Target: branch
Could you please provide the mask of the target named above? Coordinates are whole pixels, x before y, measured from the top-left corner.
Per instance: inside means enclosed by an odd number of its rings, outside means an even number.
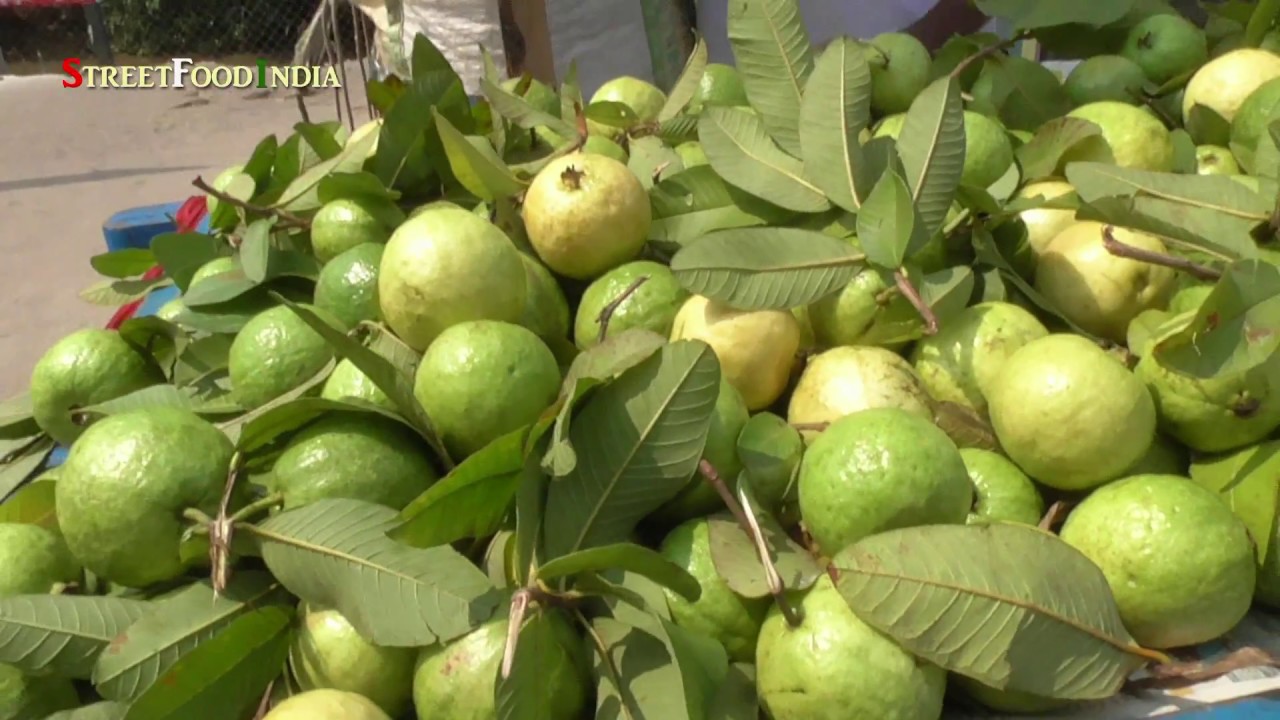
[[[900,269],[894,272],[895,285],[898,289],[916,309],[924,320],[926,325],[925,330],[925,335],[933,335],[937,333],[939,328],[939,322],[933,311],[923,299],[903,270]]]
[[[527,588],[523,588],[515,593],[512,598],[509,613],[509,624],[501,667],[500,678],[504,680],[510,677],[514,662],[519,636],[531,599],[531,593]]]
[[[202,177],[197,176],[192,185],[213,197],[231,205],[253,212],[266,215],[273,215],[280,219],[283,223],[282,227],[289,227],[310,228],[310,221],[283,209],[259,206],[239,199],[224,192],[214,189],[205,182]]]
[[[1106,225],[1103,230],[1103,246],[1112,255],[1150,264],[1167,267],[1187,273],[1200,280],[1215,281],[1221,278],[1221,272],[1215,269],[1194,262],[1190,260],[1162,253],[1145,250],[1124,243],[1115,238],[1113,225]]]
[[[215,595],[219,595],[229,583],[231,570],[231,543],[234,532],[235,521],[229,514],[230,502],[234,493],[235,485],[243,465],[243,457],[238,451],[232,458],[216,516],[209,525],[209,555],[211,563],[211,580]]]
[[[972,65],[1005,50],[1009,49],[1022,40],[1031,36],[1030,30],[1024,30],[1000,42],[986,47],[961,61],[949,75],[957,79]]]
[[[1057,527],[1066,516],[1071,508],[1071,503],[1062,500],[1058,500],[1051,504],[1042,518],[1038,525],[1041,530],[1050,531]]]
[[[650,278],[647,274],[638,277],[621,293],[602,308],[597,318],[599,329],[596,342],[603,342],[606,338],[609,323],[620,306]]]

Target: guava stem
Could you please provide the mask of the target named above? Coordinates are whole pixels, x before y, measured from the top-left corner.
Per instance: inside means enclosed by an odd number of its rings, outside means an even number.
[[[957,79],[972,65],[996,54],[1011,48],[1022,40],[1031,36],[1030,30],[1023,30],[1000,42],[986,47],[961,61],[950,74],[951,77]]]
[[[1149,677],[1131,683],[1132,686],[1150,687],[1164,685],[1173,680],[1180,684],[1188,682],[1198,683],[1208,681],[1237,670],[1260,666],[1275,667],[1280,666],[1280,660],[1263,649],[1255,647],[1246,647],[1231,652],[1224,656],[1214,660],[1202,661],[1177,661],[1166,657],[1155,667],[1148,669]]]
[[[583,106],[580,102],[575,102],[574,107],[576,126],[578,133],[578,148],[581,148],[585,143],[588,136],[588,127]]]
[[[274,493],[245,506],[232,515],[230,519],[233,523],[243,522],[263,511],[271,509],[281,504],[284,496],[280,493]]]
[[[1071,504],[1062,500],[1058,500],[1051,504],[1039,523],[1038,526],[1041,530],[1050,531],[1059,524],[1069,511]]]
[[[925,330],[925,335],[933,335],[937,333],[939,328],[939,322],[934,312],[923,299],[917,289],[903,270],[900,269],[894,272],[895,285],[898,289],[916,309],[924,320],[926,325]]]
[[[1280,10],[1280,0],[1259,0],[1251,14],[1245,30],[1243,46],[1251,48],[1259,47],[1263,38],[1273,25]]]
[[[624,291],[602,308],[597,318],[599,329],[596,342],[601,343],[606,339],[609,324],[613,315],[624,302],[645,283],[649,280],[650,275],[641,275],[634,280]]]
[[[504,680],[509,678],[514,664],[515,654],[518,644],[519,635],[531,599],[531,595],[528,589],[521,589],[513,595],[509,613],[509,623],[500,676]]]
[[[311,222],[284,209],[259,206],[239,199],[213,188],[206,183],[200,175],[191,184],[198,189],[230,205],[253,212],[266,215],[274,215],[283,222],[279,227],[288,227],[309,228]]]
[[[271,698],[276,680],[273,679],[266,688],[261,698],[257,709],[254,716],[254,720],[260,720],[265,717],[271,708]]]
[[[233,454],[228,470],[216,517],[209,525],[209,539],[210,543],[209,554],[211,565],[211,581],[216,597],[222,592],[230,581],[231,571],[231,546],[235,528],[235,521],[228,513],[235,486],[244,462],[244,456],[238,451]]]
[[[1105,249],[1114,256],[1127,258],[1150,264],[1167,267],[1187,273],[1200,280],[1215,281],[1221,278],[1222,273],[1216,269],[1199,264],[1186,259],[1162,253],[1150,251],[1132,246],[1119,241],[1114,234],[1114,229],[1110,224],[1103,228],[1103,244]]]

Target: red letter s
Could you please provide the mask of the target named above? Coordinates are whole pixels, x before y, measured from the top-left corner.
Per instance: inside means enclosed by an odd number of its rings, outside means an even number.
[[[63,80],[62,84],[64,88],[76,88],[81,86],[83,82],[83,77],[78,67],[82,61],[78,58],[67,58],[63,60],[62,69],[72,80]]]

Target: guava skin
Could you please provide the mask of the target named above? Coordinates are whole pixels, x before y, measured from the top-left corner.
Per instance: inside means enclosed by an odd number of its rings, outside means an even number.
[[[500,619],[493,620],[459,639],[447,644],[437,644],[422,650],[416,666],[413,683],[413,697],[419,720],[492,720],[495,716],[495,687],[505,649],[508,624],[506,612],[500,612]],[[539,681],[552,689],[548,694],[550,704],[541,715],[548,720],[578,720],[587,704],[588,694],[588,675],[580,641],[571,625],[558,613],[552,613],[551,621],[558,640],[557,647],[547,653],[538,669]]]
[[[744,398],[722,374],[719,392],[703,452],[703,456],[716,470],[721,478],[733,488],[742,466],[737,451],[737,438],[750,417]],[[679,522],[704,515],[723,507],[723,501],[715,490],[703,480],[700,474],[695,472],[693,478],[677,496],[653,513],[656,518],[669,522]]]
[[[257,408],[300,386],[315,376],[333,359],[333,352],[323,337],[287,306],[280,305],[266,310],[253,317],[237,334],[231,345],[228,356],[228,373],[231,383],[231,397],[242,407],[248,409]]]
[[[192,276],[188,284],[188,290],[195,287],[204,281],[215,276],[238,270],[240,266],[235,258],[229,257],[219,257],[205,263],[198,268]]]
[[[998,453],[978,448],[960,448],[960,453],[975,489],[975,503],[967,519],[968,524],[994,521],[1013,522],[1031,525],[1037,525],[1045,512],[1043,499],[1032,481],[1012,462]]]
[[[592,282],[584,292],[576,313],[574,325],[574,342],[579,349],[587,350],[599,343],[599,317],[603,309],[623,296],[640,277],[648,278],[616,306],[610,315],[606,337],[616,335],[631,329],[645,329],[666,336],[670,334],[677,312],[689,296],[688,291],[681,286],[668,266],[652,261],[642,260],[624,264],[607,272]]]
[[[1174,161],[1174,146],[1169,132],[1162,122],[1148,110],[1130,104],[1113,101],[1100,101],[1080,106],[1070,112],[1066,116],[1091,121],[1100,127],[1101,137],[1091,137],[1079,143],[1063,155],[1060,166],[1064,168],[1069,163],[1081,161],[1113,163],[1117,166],[1161,172],[1171,172]]]
[[[1060,532],[1061,539],[1079,550],[1101,568],[1114,594],[1124,625],[1141,646],[1157,649],[1185,647],[1216,639],[1233,628],[1248,612],[1256,585],[1255,554],[1246,528],[1215,493],[1181,476],[1143,475],[1120,480],[1094,492],[1073,510]]]
[[[1180,374],[1163,366],[1153,354],[1146,354],[1139,361],[1134,371],[1150,388],[1156,407],[1160,429],[1194,450],[1207,453],[1221,452],[1249,445],[1266,437],[1280,425],[1280,359],[1273,358],[1243,373],[1202,379]]]
[[[320,397],[331,400],[357,399],[398,413],[397,405],[357,367],[350,360],[344,359],[337,364],[322,388]]]
[[[1069,74],[1062,85],[1075,106],[1106,100],[1135,104],[1139,101],[1147,78],[1141,67],[1131,59],[1120,55],[1099,55],[1082,60]]]
[[[1280,109],[1280,78],[1274,78],[1262,84],[1245,99],[1231,123],[1230,134],[1230,147],[1241,152],[1240,164],[1249,169],[1253,167],[1252,158],[1262,135],[1267,132],[1267,125],[1275,119]]]
[[[1204,32],[1180,15],[1172,14],[1157,14],[1146,18],[1131,28],[1125,41],[1122,54],[1137,64],[1152,82],[1159,85],[1200,66],[1208,60],[1208,45]]]
[[[1019,691],[1003,690],[986,685],[971,678],[953,673],[949,676],[950,681],[966,695],[979,704],[991,710],[1002,713],[1021,714],[1035,714],[1048,712],[1069,705],[1072,701],[1045,697]]]
[[[987,395],[990,421],[1003,450],[1024,472],[1041,483],[1060,490],[1085,490],[1118,478],[1144,455],[1153,441],[1157,422],[1154,403],[1145,385],[1122,364],[1089,340],[1077,335],[1053,334],[1026,344],[1010,356]]]
[[[537,174],[526,192],[522,213],[529,240],[541,260],[553,271],[573,279],[588,280],[635,258],[644,246],[652,223],[652,211],[647,193],[637,177],[626,165],[604,155],[573,153],[552,161]]]
[[[964,524],[973,504],[974,488],[960,452],[946,434],[926,418],[899,408],[876,408],[854,413],[834,422],[813,441],[802,459],[798,480],[799,509],[805,525],[825,556],[831,557],[849,545],[865,537],[888,530],[930,524]]]
[[[375,702],[355,693],[332,689],[316,689],[293,695],[276,706],[262,720],[392,720],[390,716],[381,710]]]
[[[830,294],[807,307],[808,317],[815,341],[821,346],[874,345],[895,349],[904,344],[901,340],[905,323],[921,323],[918,312],[907,303],[894,300],[884,303],[879,299],[889,286],[882,274],[868,269],[857,273],[849,283],[838,292]],[[903,315],[903,309],[910,309],[910,314]]]
[[[398,717],[409,708],[412,698],[412,683],[417,651],[411,648],[394,648],[377,646],[364,639],[344,616],[334,610],[307,608],[304,603],[299,609],[302,620],[290,646],[289,664],[295,680],[303,691],[326,688],[355,693],[371,700],[390,716]]]
[[[348,199],[338,199],[327,203],[319,209],[312,220],[310,232],[311,244],[316,257],[321,263],[325,263],[356,246],[366,243],[386,243],[390,233],[383,223],[361,203]]]
[[[690,573],[700,584],[701,594],[696,601],[691,601],[668,589],[664,590],[672,619],[677,625],[714,639],[725,647],[732,662],[750,662],[754,660],[758,633],[772,602],[771,598],[743,598],[734,593],[715,568],[711,553],[709,527],[705,517],[686,521],[673,529],[662,542],[660,552],[668,560]]]
[[[213,189],[224,193],[238,177],[249,177],[244,171],[244,165],[233,165],[226,168],[217,175],[210,184]],[[206,203],[207,213],[210,217],[216,212],[221,202],[219,198],[206,194]]]
[[[803,456],[805,445],[803,436],[784,419],[772,413],[764,412],[752,416],[740,431],[738,439],[738,455],[751,470],[747,481],[761,507],[773,513],[784,526],[792,526],[799,522],[795,486],[793,480]]]
[[[915,98],[928,84],[931,59],[927,48],[913,36],[899,31],[874,36],[868,43],[867,59],[871,69],[872,85],[871,107],[881,115],[905,112]]]
[[[860,411],[876,408],[899,408],[928,419],[933,418],[932,401],[922,381],[908,362],[897,354],[883,348],[863,346],[843,346],[830,349],[810,358],[790,398],[787,415],[788,422],[797,425],[831,422]],[[819,435],[816,430],[801,431],[808,443]]]
[[[53,345],[35,365],[29,382],[33,416],[39,427],[56,441],[65,445],[74,442],[85,429],[72,421],[72,410],[101,403],[164,381],[164,377],[156,365],[114,330],[86,329],[71,333]]]
[[[1197,175],[1231,175],[1240,173],[1240,167],[1230,150],[1224,147],[1215,145],[1201,145],[1196,147]]]
[[[173,323],[186,309],[185,305],[179,296],[170,300],[157,309],[155,313],[155,317]]]
[[[200,508],[212,514],[222,493],[235,447],[224,433],[191,412],[169,407],[159,407],[110,415],[91,426],[71,448],[55,488],[57,521],[71,554],[94,574],[126,587],[140,588],[179,577],[187,568],[179,554],[179,544],[186,526],[181,514],[188,508]]]
[[[1280,56],[1270,51],[1253,48],[1241,48],[1226,52],[1201,66],[1189,80],[1183,95],[1182,114],[1184,125],[1194,127],[1192,112],[1195,105],[1201,105],[1215,112],[1227,123],[1231,123],[1247,98],[1264,83],[1280,76]],[[1192,133],[1198,144],[1225,144],[1228,140],[1230,127],[1216,128],[1212,133]]]
[[[1035,256],[1039,256],[1057,234],[1076,222],[1075,210],[1054,208],[1037,208],[1020,212],[1019,217],[1027,229],[1027,242]],[[1044,197],[1047,201],[1076,192],[1074,187],[1067,182],[1050,180],[1030,183],[1017,193],[1018,198]]]
[[[1152,443],[1144,455],[1120,476],[1125,477],[1146,474],[1174,475],[1185,476],[1189,472],[1190,461],[1186,447],[1169,440],[1165,435],[1157,433]]]
[[[354,327],[364,321],[377,321],[381,319],[381,311],[377,295],[378,275],[385,245],[381,243],[364,243],[341,253],[322,268],[317,280],[314,297],[314,305],[331,313],[347,327]]]
[[[532,331],[541,338],[548,341],[557,338],[568,338],[570,319],[569,305],[563,291],[550,271],[536,259],[521,252],[521,258],[526,271],[526,305],[520,324]]]
[[[49,593],[56,584],[72,582],[80,577],[80,568],[58,533],[37,525],[14,523],[0,523],[0,599],[17,595]]]
[[[591,97],[590,102],[618,102],[626,105],[635,111],[641,121],[655,121],[666,102],[666,96],[659,88],[648,82],[632,76],[622,76],[611,80],[600,86]]]
[[[823,574],[799,602],[805,620],[793,630],[775,604],[770,610],[759,636],[756,656],[758,693],[762,705],[773,720],[937,720],[941,717],[946,686],[946,671],[915,657],[858,618],[837,591],[829,576]]]
[[[36,720],[64,710],[70,710],[81,705],[77,690],[70,679],[56,676],[33,677],[25,675],[16,667],[0,662],[0,720]]]

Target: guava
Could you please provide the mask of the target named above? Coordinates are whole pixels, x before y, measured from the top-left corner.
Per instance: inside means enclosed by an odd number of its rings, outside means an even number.
[[[1248,97],[1265,83],[1280,76],[1280,56],[1270,51],[1253,48],[1239,48],[1218,56],[1201,66],[1190,79],[1184,91],[1182,110],[1183,122],[1198,144],[1225,144],[1229,141],[1230,125]],[[1193,118],[1193,108],[1199,104],[1217,115],[1226,125],[1216,122],[1205,123],[1198,118]]]
[[[761,704],[773,720],[937,720],[941,717],[946,686],[946,673],[942,669],[909,653],[893,640],[865,623],[851,610],[828,575],[822,574],[800,602],[804,622],[793,629],[777,606],[772,607],[760,631],[756,654],[757,688]]]
[[[525,309],[520,324],[529,329],[541,338],[549,342],[553,339],[567,339],[570,322],[570,312],[569,305],[564,293],[556,279],[548,269],[535,258],[521,252],[521,259],[525,267],[526,293]]]
[[[1026,240],[1034,256],[1038,257],[1057,234],[1076,222],[1075,211],[1071,209],[1049,208],[1041,207],[1022,211],[1017,215],[1027,230]],[[1059,180],[1045,180],[1028,184],[1017,193],[1016,197],[1021,199],[1041,197],[1048,201],[1075,193],[1075,189],[1070,183]]]
[[[971,678],[953,673],[949,678],[967,696],[982,706],[999,713],[1022,714],[1037,714],[1047,712],[1067,706],[1072,701],[1046,697],[1019,691],[994,688]]]
[[[978,448],[961,448],[959,451],[975,490],[975,501],[967,520],[968,524],[996,521],[1021,523],[1031,525],[1038,524],[1045,511],[1044,501],[1031,479],[1011,461],[998,453]]]
[[[81,705],[77,690],[70,679],[58,676],[28,676],[13,665],[0,663],[0,720],[37,720],[61,711],[74,709]]]
[[[264,716],[263,720],[392,720],[375,702],[356,693],[333,689],[316,689],[297,694],[285,699]]]
[[[919,313],[901,298],[885,299],[890,287],[883,274],[872,268],[866,268],[859,271],[847,285],[838,292],[829,294],[808,307],[808,317],[816,343],[820,346],[872,345],[896,348],[902,345],[902,323],[919,321]]]
[[[693,140],[679,144],[674,148],[681,160],[683,165],[686,169],[702,165],[709,165],[709,161],[706,155],[703,147],[699,141]]]
[[[550,269],[564,276],[580,280],[590,279],[635,258],[646,242],[652,219],[648,194],[634,173],[624,164],[603,155],[573,153],[551,161],[536,175],[525,195],[522,216],[529,239],[537,254]]]
[[[320,397],[330,400],[357,399],[398,413],[398,406],[350,360],[344,359],[337,364],[322,388]]]
[[[928,83],[930,78],[931,58],[928,50],[921,41],[909,34],[901,32],[890,32],[875,36],[867,43],[866,56],[871,69],[872,85],[871,108],[881,115],[905,112]]]
[[[37,525],[16,523],[0,523],[0,598],[9,597],[16,595],[49,593],[56,584],[73,582],[80,576],[80,569],[77,561],[73,558],[60,535],[54,531]]]
[[[1073,105],[1078,106],[1100,101],[1112,101],[1134,104],[1140,101],[1147,78],[1142,68],[1131,59],[1120,55],[1097,55],[1084,60],[1075,66],[1062,85]]]
[[[577,347],[586,351],[600,342],[600,316],[602,311],[616,302],[607,325],[607,336],[613,336],[632,329],[646,329],[664,336],[669,335],[677,313],[690,294],[681,286],[668,266],[653,261],[641,260],[624,264],[605,273],[591,283],[584,292],[577,310],[574,325],[574,340]],[[642,277],[648,278],[628,295],[623,295]]]
[[[633,76],[622,76],[608,81],[600,86],[591,97],[590,103],[603,102],[617,102],[629,106],[643,123],[656,120],[667,99],[665,93],[651,83]]]
[[[1029,142],[1034,138],[1034,133],[1030,131],[1021,129],[1009,129],[1008,131],[1015,146],[1019,146],[1024,145]]]
[[[226,192],[237,179],[243,177],[252,181],[251,177],[244,173],[244,166],[236,164],[228,167],[221,171],[210,183],[210,187],[219,192]],[[222,200],[212,195],[206,195],[206,203],[207,215],[212,217],[219,208]]]
[[[1158,172],[1171,172],[1174,164],[1174,146],[1169,131],[1155,115],[1145,108],[1117,101],[1098,101],[1075,108],[1066,116],[1090,121],[1100,128],[1102,135],[1089,137],[1076,144],[1061,157],[1060,168],[1072,162],[1089,162],[1112,163],[1118,166]]]
[[[289,666],[300,690],[331,689],[354,693],[371,700],[388,715],[398,717],[409,708],[412,698],[412,683],[417,651],[411,648],[387,647],[378,646],[363,638],[343,615],[335,610],[308,608],[305,604],[299,607],[300,623],[292,639],[289,654]]]
[[[187,569],[178,548],[186,525],[181,514],[190,507],[213,514],[223,490],[234,451],[233,444],[223,432],[189,411],[170,407],[154,407],[110,415],[90,426],[70,450],[55,487],[57,521],[71,554],[95,575],[127,587],[140,588],[176,578]]]
[[[1068,227],[1057,235],[1041,255],[1036,266],[1034,288],[1067,317],[1088,332],[1121,343],[1125,341],[1129,323],[1144,310],[1164,307],[1176,288],[1177,274],[1170,268],[1112,254],[1104,244],[1104,224],[1091,221],[1080,221]],[[1163,254],[1168,252],[1163,242],[1154,235],[1112,225],[1111,230],[1115,241],[1139,250]]]
[[[158,366],[139,349],[124,339],[117,331],[99,329],[85,329],[71,333],[50,347],[36,364],[31,375],[29,391],[33,417],[41,429],[62,445],[71,444],[83,433],[84,427],[73,419],[73,411],[111,400],[164,381],[164,377]]]
[[[385,243],[389,237],[389,229],[371,210],[357,200],[347,199],[337,199],[327,203],[318,210],[311,222],[310,235],[313,252],[320,263],[326,263],[347,250],[366,243]]]
[[[628,162],[630,156],[618,143],[608,138],[597,135],[590,135],[583,144],[582,153],[602,155],[624,164]]]
[[[735,107],[745,107],[749,105],[744,85],[738,71],[733,66],[717,63],[708,63],[705,68],[697,89],[688,107],[689,112],[697,113],[706,107],[718,106]]]
[[[743,427],[738,436],[738,456],[747,469],[739,477],[739,483],[747,482],[760,506],[772,513],[786,526],[794,525],[799,520],[796,495],[795,478],[805,447],[804,439],[800,432],[774,413],[762,412],[751,417]]]
[[[188,290],[215,276],[237,270],[241,267],[235,258],[225,256],[215,258],[201,265],[193,274],[188,284]]]
[[[1028,343],[1012,354],[987,392],[989,416],[1000,445],[1009,458],[1035,480],[1062,491],[1086,490],[1117,478],[1147,452],[1156,432],[1155,405],[1144,383],[1115,358],[1084,337],[1068,334],[1052,334]]]
[[[1221,374],[1203,379],[1183,374],[1164,366],[1154,354],[1148,353],[1140,359],[1133,372],[1147,384],[1154,399],[1160,428],[1191,449],[1205,453],[1222,452],[1251,444],[1267,436],[1280,425],[1280,357],[1271,356],[1268,360],[1242,373]]]
[[[438,476],[427,456],[422,442],[407,426],[386,417],[354,412],[337,412],[322,418],[307,426],[290,439],[273,468],[273,488],[283,494],[285,508],[299,507],[323,499],[346,498],[381,504],[396,509],[401,509],[430,486]]]
[[[877,408],[898,408],[925,418],[933,418],[932,401],[921,379],[909,363],[899,355],[886,349],[869,346],[842,346],[829,349],[809,359],[791,395],[787,413],[787,422],[797,425],[831,422],[860,411]],[[820,435],[817,430],[804,430],[805,441],[811,443]]]
[[[559,366],[553,353],[537,335],[523,326],[488,320],[458,323],[441,333],[426,351],[416,371],[414,392],[453,459],[460,460],[484,447],[499,437],[533,422],[557,398],[561,380]]]
[[[509,623],[505,610],[499,616],[459,639],[447,644],[435,644],[422,651],[416,666],[413,682],[413,697],[419,720],[492,720],[496,717],[495,688],[505,648]],[[588,701],[588,671],[581,643],[571,625],[559,612],[552,610],[533,610],[527,616],[526,623],[535,612],[545,612],[557,642],[553,646],[542,649],[538,656],[539,666],[532,669],[541,685],[546,686],[549,704],[541,710],[540,717],[550,720],[578,720]]]
[[[768,598],[745,598],[736,594],[719,574],[713,562],[708,521],[705,517],[688,521],[674,528],[661,543],[660,552],[669,561],[685,570],[697,580],[702,591],[697,600],[691,601],[669,589],[663,588],[672,619],[678,625],[716,640],[724,646],[733,662],[752,662],[755,657],[757,637],[772,600]]]
[[[722,374],[716,403],[702,457],[710,463],[724,481],[733,487],[742,466],[737,451],[738,436],[749,419],[749,411],[741,394]],[[705,482],[700,473],[695,472],[694,476],[679,494],[656,511],[654,516],[668,522],[679,522],[704,515],[723,507],[723,502],[716,490]]]
[[[1094,562],[1107,578],[1126,628],[1140,645],[1156,649],[1186,647],[1216,639],[1234,627],[1248,613],[1255,587],[1256,573],[1253,547],[1245,526],[1215,493],[1183,477],[1168,475],[1141,475],[1123,479],[1095,491],[1070,513],[1059,536]]]
[[[1197,310],[1213,291],[1215,285],[1204,282],[1196,282],[1194,283],[1185,283],[1174,292],[1168,303],[1168,311],[1173,314],[1180,314]]]
[[[766,408],[778,399],[786,389],[799,350],[800,328],[795,316],[789,310],[738,310],[694,294],[679,309],[672,324],[670,340],[697,339],[707,343],[715,352],[720,364],[722,374],[742,395],[750,412]]]
[[[1124,472],[1121,477],[1145,474],[1169,474],[1186,476],[1190,462],[1186,448],[1176,443],[1163,434],[1157,433],[1152,443],[1145,454]]]
[[[1252,159],[1261,138],[1267,131],[1267,126],[1280,115],[1280,76],[1269,80],[1250,93],[1240,106],[1230,125],[1230,147],[1241,155],[1236,159],[1246,168],[1253,168]]]
[[[974,502],[974,488],[962,457],[952,440],[929,419],[900,408],[882,407],[858,411],[835,421],[812,441],[802,459],[797,483],[800,512],[807,530],[828,558],[862,538],[888,530],[931,524],[964,523]]]
[[[333,351],[324,338],[287,306],[280,305],[265,310],[248,321],[232,342],[228,356],[228,373],[231,383],[231,397],[244,409],[257,408],[298,387],[315,376],[333,359]]]
[[[1205,34],[1200,28],[1178,14],[1162,13],[1149,16],[1131,27],[1120,54],[1137,64],[1153,83],[1160,85],[1176,77],[1195,70],[1208,60],[1208,46]]]
[[[1196,151],[1197,175],[1231,175],[1240,173],[1240,167],[1229,149],[1218,145],[1198,145]]]
[[[381,311],[377,295],[380,266],[385,247],[383,243],[365,243],[348,249],[332,259],[321,270],[317,280],[314,297],[314,305],[331,313],[347,327],[354,327],[363,321],[377,321],[381,319]]]
[[[911,356],[912,365],[931,396],[937,400],[957,403],[985,415],[987,403],[985,398],[987,390],[1000,374],[1005,362],[1011,354],[1028,342],[1048,335],[1048,331],[1034,315],[1019,306],[1005,302],[984,302],[966,309],[943,325],[935,335],[925,337],[916,343]]]
[[[409,346],[421,352],[445,329],[460,322],[475,320],[519,322],[524,313],[527,299],[526,272],[520,253],[504,233],[493,224],[469,211],[449,206],[438,206],[422,212],[399,226],[388,241],[379,276],[378,292],[383,316],[389,327]]]
[[[168,322],[174,322],[187,308],[180,297],[175,297],[159,307],[154,313],[155,317]]]
[[[987,188],[1002,177],[1014,160],[1012,143],[1004,127],[995,119],[977,112],[965,110],[963,117],[965,132],[965,152],[961,183],[968,186]],[[906,112],[887,116],[880,121],[872,136],[898,138],[905,123]]]

